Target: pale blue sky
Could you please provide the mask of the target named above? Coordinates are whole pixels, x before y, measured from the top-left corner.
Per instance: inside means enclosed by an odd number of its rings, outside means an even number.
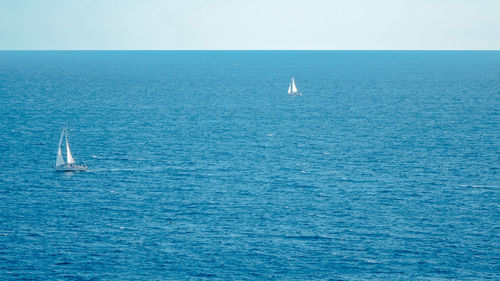
[[[201,0],[74,0],[0,0],[0,49],[158,49],[162,50],[181,49],[325,49],[333,50],[352,49],[500,49],[500,0],[309,0],[305,1],[281,0],[254,0],[250,1],[224,0],[205,1]]]

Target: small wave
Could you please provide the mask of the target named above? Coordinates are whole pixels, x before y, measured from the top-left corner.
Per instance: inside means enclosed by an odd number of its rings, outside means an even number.
[[[333,238],[325,236],[317,235],[297,235],[295,236],[285,236],[283,237],[289,239],[306,240],[332,240]]]
[[[149,161],[149,159],[142,158],[138,158],[122,157],[108,157],[96,155],[92,155],[91,157],[95,159],[103,159],[110,160],[127,161]]]
[[[330,170],[332,171],[326,171],[318,173],[320,174],[327,175],[336,174],[340,174],[340,172],[335,170]]]
[[[486,189],[492,189],[496,187],[485,185],[468,184],[464,184],[459,186],[465,188],[469,188]]]
[[[468,187],[477,188],[493,188],[492,186],[482,185],[471,185]]]
[[[212,278],[217,276],[215,274],[207,273],[198,273],[193,276],[195,277],[208,278]]]
[[[100,169],[88,170],[85,172],[111,172],[128,171],[139,171],[142,169],[125,168],[108,168],[110,169],[102,168],[98,168]]]
[[[380,263],[376,260],[364,258],[363,259],[364,261],[368,263]]]

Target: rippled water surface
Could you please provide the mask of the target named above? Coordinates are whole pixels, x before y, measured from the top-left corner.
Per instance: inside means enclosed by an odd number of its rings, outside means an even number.
[[[0,279],[68,279],[81,280],[212,279],[359,280],[500,279],[500,195],[499,191],[500,133],[500,52],[98,52],[3,52],[0,59]],[[54,173],[58,139],[66,121],[71,129],[69,133],[73,156],[91,167],[87,173]],[[292,74],[303,96],[291,98],[286,93]]]

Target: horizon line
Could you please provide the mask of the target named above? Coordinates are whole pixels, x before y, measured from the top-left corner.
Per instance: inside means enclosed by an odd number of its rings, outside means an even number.
[[[500,49],[0,49],[0,51],[500,51]]]

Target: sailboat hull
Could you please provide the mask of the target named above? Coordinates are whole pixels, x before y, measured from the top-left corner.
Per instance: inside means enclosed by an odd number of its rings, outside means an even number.
[[[64,164],[66,165],[62,165],[56,166],[56,171],[60,172],[64,172],[81,171],[85,171],[89,168],[85,165],[71,164]]]

